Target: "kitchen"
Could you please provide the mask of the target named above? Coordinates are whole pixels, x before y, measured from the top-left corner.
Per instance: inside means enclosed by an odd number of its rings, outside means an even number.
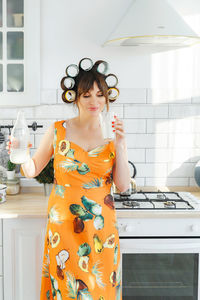
[[[112,104],[112,108],[123,121],[125,127],[129,161],[134,163],[135,169],[130,168],[134,178],[131,198],[135,202],[122,204],[126,195],[115,194],[115,199],[122,256],[122,291],[124,300],[135,299],[200,300],[199,264],[200,242],[199,206],[198,165],[200,149],[199,133],[200,113],[200,45],[197,40],[200,35],[200,5],[198,0],[187,1],[173,0],[165,1],[164,15],[167,23],[179,31],[171,33],[171,27],[167,34],[189,36],[188,30],[196,36],[189,47],[182,47],[191,39],[147,39],[147,35],[152,36],[150,24],[160,16],[164,21],[162,4],[158,1],[151,0],[151,8],[146,9],[142,0],[142,12],[137,1],[103,1],[94,3],[90,0],[73,2],[67,0],[56,3],[49,1],[34,1],[34,5],[29,1],[18,1],[18,8],[12,12],[12,0],[3,0],[1,9],[6,16],[6,7],[9,7],[11,16],[6,20],[1,17],[3,42],[9,30],[19,34],[18,43],[25,36],[24,53],[18,45],[17,55],[13,57],[12,35],[7,37],[8,45],[8,61],[4,59],[7,48],[3,43],[0,68],[1,76],[1,90],[5,89],[0,96],[0,137],[3,141],[0,145],[0,177],[6,177],[7,160],[5,142],[15,121],[19,108],[23,108],[30,131],[32,147],[30,151],[32,156],[39,145],[42,136],[52,122],[76,115],[74,108],[64,104],[61,98],[60,80],[68,64],[77,62],[83,57],[90,57],[94,60],[105,59],[109,64],[111,71],[118,76],[120,95],[116,102]],[[43,185],[36,180],[21,176],[18,165],[15,171],[17,179],[15,185],[21,185],[20,194],[6,196],[6,202],[0,204],[0,300],[39,299],[42,254],[48,197],[44,195]],[[137,36],[142,39],[126,39],[122,46],[108,42],[123,17],[128,21],[127,11],[134,13],[133,21],[147,20],[139,24]],[[168,4],[172,8],[169,21],[167,15]],[[12,68],[15,63],[20,65],[15,73]],[[162,24],[157,24],[160,31],[165,30]],[[9,72],[13,73],[9,80]],[[181,23],[181,16],[185,22]],[[8,77],[3,76],[4,71]],[[138,5],[136,10],[133,5]],[[23,13],[27,18],[22,18]],[[7,92],[5,87],[8,82]]]

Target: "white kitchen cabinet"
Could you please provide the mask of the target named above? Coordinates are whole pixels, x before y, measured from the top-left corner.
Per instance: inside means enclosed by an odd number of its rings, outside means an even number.
[[[0,246],[2,246],[2,219],[0,219]]]
[[[3,300],[3,277],[0,277],[0,300]]]
[[[4,300],[35,300],[40,298],[40,289],[42,270],[42,263],[44,242],[47,219],[45,218],[21,218],[16,219],[3,219],[3,255],[4,263],[3,261],[4,277]]]
[[[5,106],[29,106],[38,105],[40,102],[40,0],[1,0],[0,4],[0,107]]]
[[[4,247],[0,246],[0,277],[3,276],[3,248]]]
[[[0,300],[3,300],[3,254],[2,239],[2,221],[0,218]]]

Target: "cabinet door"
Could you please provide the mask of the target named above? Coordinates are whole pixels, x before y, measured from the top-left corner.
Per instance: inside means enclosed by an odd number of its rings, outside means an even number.
[[[42,263],[46,225],[46,218],[36,218],[32,219],[24,218],[22,219],[7,219],[3,220],[3,243],[4,273],[4,300],[35,300],[40,298],[40,289],[42,270]]]
[[[3,277],[0,277],[0,300],[3,300]]]
[[[40,88],[39,83],[40,67],[39,63],[40,53],[40,4],[39,0],[0,0],[0,106],[21,106],[36,105],[40,103]]]

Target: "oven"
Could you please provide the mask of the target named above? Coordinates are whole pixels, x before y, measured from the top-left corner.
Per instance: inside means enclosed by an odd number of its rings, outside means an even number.
[[[130,209],[117,209],[118,228],[119,230],[121,259],[120,259],[122,279],[122,292],[123,300],[200,300],[200,269],[199,265],[200,245],[200,214],[198,211],[198,201],[194,202],[194,198],[187,192],[187,202],[190,197],[189,203],[193,209],[185,211],[177,210],[175,212],[172,210],[139,210],[132,212],[132,217],[130,217]]]
[[[199,285],[199,265],[200,243],[200,239],[158,238],[143,239],[133,238],[120,238],[121,256],[122,290],[123,300],[200,300]]]

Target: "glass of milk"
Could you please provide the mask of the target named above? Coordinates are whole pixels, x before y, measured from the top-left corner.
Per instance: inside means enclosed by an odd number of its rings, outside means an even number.
[[[28,146],[30,142],[30,135],[28,127],[25,120],[24,111],[20,110],[17,115],[17,119],[11,132],[11,136],[10,139],[11,143],[10,152],[10,161],[16,164],[21,164],[27,161],[30,157],[29,150]]]
[[[115,132],[113,132],[114,127],[111,126],[113,125],[112,121],[115,121],[115,117],[113,117],[118,115],[113,111],[109,111],[107,112],[101,112],[99,115],[100,119],[100,123],[102,131],[103,137],[105,139],[114,139],[115,137]]]

